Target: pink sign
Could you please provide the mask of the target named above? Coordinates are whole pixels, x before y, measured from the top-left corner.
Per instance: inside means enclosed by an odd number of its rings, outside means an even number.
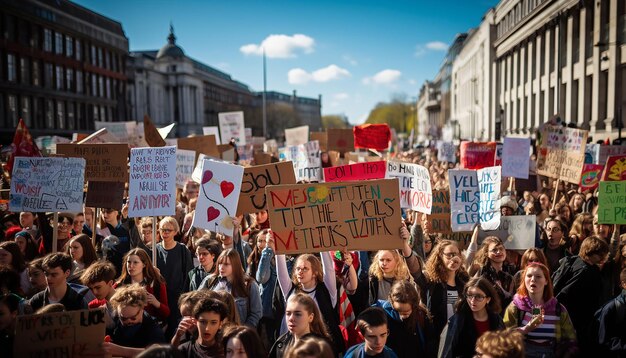
[[[601,178],[604,165],[594,164],[585,164],[583,167],[581,178],[580,186],[583,191],[594,190],[597,188]]]
[[[496,152],[496,142],[468,142],[466,141],[461,143],[460,150],[461,159],[460,161],[462,169],[480,169],[493,166],[494,164]]]
[[[380,179],[385,178],[386,170],[386,161],[377,161],[375,162],[365,162],[333,167],[324,168],[324,178],[325,182],[353,181],[357,180]]]

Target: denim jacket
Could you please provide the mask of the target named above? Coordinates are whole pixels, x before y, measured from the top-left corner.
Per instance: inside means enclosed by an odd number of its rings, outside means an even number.
[[[235,302],[241,323],[246,325],[252,328],[256,328],[262,316],[263,310],[259,288],[256,282],[252,278],[248,285],[248,291],[249,289],[248,297],[234,297]],[[210,290],[214,290],[216,286],[225,285],[225,289],[230,293],[232,289],[232,285],[223,278],[215,281],[213,285],[209,288],[210,281],[214,276],[209,276],[204,279],[200,285],[200,289],[207,288]]]
[[[263,317],[272,318],[274,317],[272,307],[272,302],[277,279],[276,266],[272,260],[275,255],[274,251],[271,248],[267,247],[263,249],[256,274],[256,280],[260,285],[259,289],[262,302],[263,311]]]

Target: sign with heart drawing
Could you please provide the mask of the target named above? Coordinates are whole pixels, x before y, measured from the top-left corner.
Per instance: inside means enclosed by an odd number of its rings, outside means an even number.
[[[232,219],[236,214],[244,168],[238,165],[234,165],[224,162],[207,159],[204,159],[202,166],[202,172],[200,184],[200,191],[192,224],[194,227],[201,228],[231,236],[232,236],[234,227]]]

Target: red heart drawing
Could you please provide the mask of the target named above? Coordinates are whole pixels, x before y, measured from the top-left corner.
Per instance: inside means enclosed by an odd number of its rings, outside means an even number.
[[[213,176],[213,174],[211,170],[208,170],[204,172],[202,179],[202,183],[203,185],[207,182],[211,180]]]
[[[234,184],[231,182],[226,181],[222,181],[220,184],[221,191],[224,198],[228,196],[234,189]]]
[[[220,213],[220,211],[212,206],[209,206],[207,210],[207,220],[208,222],[212,221],[218,217],[219,217]]]

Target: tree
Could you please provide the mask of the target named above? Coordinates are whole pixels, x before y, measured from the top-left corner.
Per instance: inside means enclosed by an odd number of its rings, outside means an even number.
[[[301,125],[301,121],[298,114],[291,105],[283,103],[273,103],[267,106],[267,122],[268,138],[273,138],[275,139],[284,138],[284,129],[296,127]]]
[[[376,106],[370,113],[365,123],[377,124],[378,123],[387,123],[390,127],[395,129],[397,133],[408,133],[414,128],[416,112],[412,103],[406,101],[406,96],[394,95],[390,103],[383,102],[379,102]]]
[[[331,128],[337,128],[341,129],[346,128],[350,128],[351,126],[344,115],[326,115],[322,117],[322,125],[324,130]]]

